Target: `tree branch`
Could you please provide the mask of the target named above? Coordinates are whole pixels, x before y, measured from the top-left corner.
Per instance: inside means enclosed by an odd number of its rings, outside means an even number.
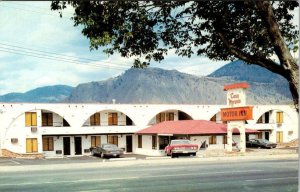
[[[278,64],[270,59],[266,59],[265,57],[261,57],[256,55],[251,55],[242,51],[232,44],[227,41],[222,32],[221,32],[217,29],[216,31],[226,47],[228,51],[236,57],[249,63],[258,65],[267,69],[273,72],[281,75],[284,76],[287,74],[283,73],[284,72],[282,67]]]

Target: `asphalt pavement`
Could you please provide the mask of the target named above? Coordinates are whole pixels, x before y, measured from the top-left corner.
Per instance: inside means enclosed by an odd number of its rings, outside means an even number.
[[[107,191],[128,191],[132,192],[163,191],[182,191],[186,192],[191,191],[208,191],[213,192],[226,191],[235,192],[239,191],[252,192],[257,192],[261,191],[268,192],[293,192],[298,190],[298,159],[297,155],[278,155],[267,158],[247,158],[247,156],[233,157],[203,158],[196,157],[196,158],[189,157],[170,159],[146,159],[115,161],[95,162],[85,163],[85,161],[77,160],[77,163],[61,164],[28,165],[8,166],[0,166],[0,191]],[[40,160],[46,162],[49,160]]]

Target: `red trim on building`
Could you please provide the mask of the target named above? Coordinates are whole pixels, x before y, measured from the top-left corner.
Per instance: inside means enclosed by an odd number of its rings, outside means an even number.
[[[188,135],[212,135],[223,134],[227,134],[227,126],[226,124],[211,122],[213,121],[199,120],[181,120],[179,121],[165,121],[149,127],[136,132],[136,134],[157,134]],[[246,133],[257,133],[257,131],[248,129],[246,129]],[[238,129],[234,129],[233,133],[238,133]]]
[[[243,82],[244,83],[239,83],[227,85],[224,86],[224,91],[226,91],[232,89],[242,88],[246,89],[250,87],[251,86],[247,83]]]

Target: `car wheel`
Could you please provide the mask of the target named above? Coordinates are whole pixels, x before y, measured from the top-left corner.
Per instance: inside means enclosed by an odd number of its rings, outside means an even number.
[[[196,153],[193,153],[190,155],[195,156],[196,156]]]
[[[173,158],[177,157],[177,155],[172,153],[171,154],[171,158]]]

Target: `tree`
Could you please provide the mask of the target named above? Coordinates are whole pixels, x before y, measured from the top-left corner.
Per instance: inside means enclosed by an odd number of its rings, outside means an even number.
[[[51,5],[51,10],[59,10],[61,15],[68,4],[75,8],[74,19],[74,26],[83,25],[82,33],[90,40],[90,49],[97,49],[105,46],[104,52],[111,55],[118,51],[123,57],[139,56],[134,63],[133,67],[146,67],[152,61],[162,61],[169,50],[174,49],[177,55],[189,57],[193,54],[204,55],[213,60],[231,60],[240,59],[250,64],[258,65],[282,76],[288,80],[294,103],[298,110],[299,91],[298,86],[299,67],[290,52],[298,50],[298,29],[292,23],[293,16],[292,12],[299,4],[295,1],[191,1],[76,1],[54,1]],[[279,63],[272,59],[274,55],[278,57]]]

